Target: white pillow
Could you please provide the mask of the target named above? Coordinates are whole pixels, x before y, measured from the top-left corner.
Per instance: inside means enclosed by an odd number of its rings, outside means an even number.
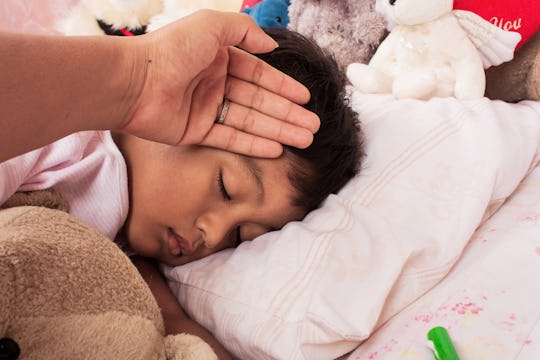
[[[333,359],[354,349],[380,325],[439,282],[459,258],[464,247],[479,224],[499,207],[536,163],[540,139],[540,102],[513,104],[488,100],[460,101],[453,98],[436,98],[429,101],[396,100],[386,95],[365,95],[353,93],[353,107],[360,115],[367,139],[367,156],[360,174],[337,195],[330,196],[321,208],[309,214],[302,222],[290,223],[279,231],[267,234],[232,251],[226,251],[185,266],[164,269],[173,290],[189,315],[212,331],[227,348],[241,359]]]

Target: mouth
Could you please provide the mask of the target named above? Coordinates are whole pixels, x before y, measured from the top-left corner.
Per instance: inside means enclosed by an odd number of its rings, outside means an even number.
[[[179,256],[183,255],[184,251],[182,244],[184,240],[182,237],[177,234],[170,228],[168,228],[167,231],[167,246],[170,254],[174,256]]]

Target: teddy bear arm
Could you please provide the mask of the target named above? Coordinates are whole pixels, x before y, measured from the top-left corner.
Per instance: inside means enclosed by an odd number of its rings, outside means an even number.
[[[354,87],[363,92],[368,93],[387,93],[391,92],[393,80],[396,68],[396,61],[395,38],[390,34],[380,45],[371,59],[368,64],[356,63],[349,64],[347,68],[347,76]]]
[[[365,93],[387,93],[391,92],[393,79],[391,77],[375,68],[365,64],[359,63],[351,63],[347,68],[347,76],[352,85],[358,90]]]
[[[183,334],[170,335],[166,336],[164,341],[166,358],[168,360],[217,360],[218,358],[210,346],[199,337],[190,334],[182,333]]]
[[[369,62],[369,66],[376,68],[381,71],[391,76],[395,76],[396,57],[399,46],[398,40],[395,34],[391,33],[379,46]]]

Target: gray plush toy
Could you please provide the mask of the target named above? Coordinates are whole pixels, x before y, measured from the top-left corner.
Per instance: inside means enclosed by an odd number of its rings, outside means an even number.
[[[383,15],[375,11],[375,0],[336,1],[332,0],[292,0],[289,9],[289,23],[288,28],[299,32],[314,39],[320,46],[331,50],[334,54],[338,63],[344,68],[350,63],[355,62],[367,63],[382,39],[386,34],[386,22]]]

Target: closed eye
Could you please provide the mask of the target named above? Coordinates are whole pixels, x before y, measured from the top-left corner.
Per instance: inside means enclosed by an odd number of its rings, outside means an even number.
[[[232,199],[225,186],[225,184],[223,180],[223,172],[221,168],[220,167],[217,178],[218,187],[222,196],[225,201],[231,201]],[[241,229],[239,225],[235,230],[234,245],[234,247],[237,247],[242,242],[241,233]]]
[[[222,196],[225,201],[231,201],[232,199],[225,186],[223,179],[223,172],[221,168],[219,170],[217,179],[218,187]]]

